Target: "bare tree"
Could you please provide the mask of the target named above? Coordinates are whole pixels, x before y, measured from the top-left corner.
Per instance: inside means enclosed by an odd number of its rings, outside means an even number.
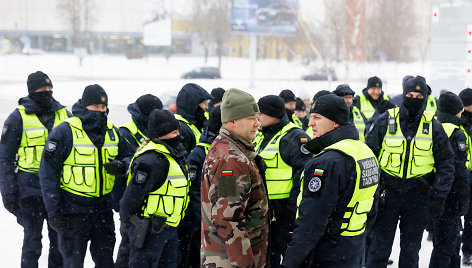
[[[224,43],[229,39],[231,34],[230,29],[230,17],[231,1],[214,1],[211,6],[209,10],[210,24],[210,32],[211,40],[215,43],[216,47],[216,51],[218,58],[218,67],[221,67],[222,56],[226,54]]]
[[[193,0],[193,19],[195,30],[200,38],[200,42],[204,49],[205,62],[206,62],[209,54],[209,48],[213,43],[216,47],[216,53],[218,57],[218,65],[221,66],[221,59],[225,52],[225,43],[229,38],[231,34],[230,29],[230,16],[231,2],[229,1],[213,0]]]
[[[87,44],[85,42],[88,33],[95,21],[94,15],[92,11],[94,7],[94,0],[57,0],[57,10],[60,16],[64,19],[65,23],[69,24],[71,28],[72,34],[72,38],[74,47],[83,47]]]
[[[376,0],[378,1],[371,1],[370,9],[367,20],[366,35],[369,41],[366,45],[367,55],[367,59],[378,59],[380,53],[384,53],[388,60],[397,61],[409,61],[414,60],[410,52],[410,47],[415,39],[416,19],[415,9],[411,7],[411,3],[407,1]]]

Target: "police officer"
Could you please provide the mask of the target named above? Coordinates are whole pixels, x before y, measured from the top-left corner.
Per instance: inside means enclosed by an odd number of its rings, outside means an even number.
[[[90,241],[90,249],[91,255],[97,267],[113,267],[113,253],[115,238],[111,192],[114,185],[114,175],[125,174],[127,165],[118,160],[128,155],[126,142],[119,137],[118,130],[107,120],[108,108],[108,98],[104,89],[96,84],[85,87],[82,98],[74,104],[72,110],[74,117],[67,119],[53,130],[48,137],[40,166],[39,175],[43,197],[48,214],[50,226],[59,233],[59,244],[65,267],[83,267],[88,241]]]
[[[295,228],[286,253],[286,267],[361,267],[363,258],[366,225],[371,222],[370,212],[376,200],[375,195],[379,179],[379,168],[374,154],[366,145],[359,140],[359,135],[354,125],[349,123],[349,108],[343,99],[333,94],[319,97],[312,105],[309,125],[313,128],[314,136],[304,147],[316,156],[307,163],[305,167],[302,197],[299,206],[299,215],[295,223]]]
[[[311,154],[300,146],[306,144],[311,138],[297,125],[290,122],[284,109],[284,101],[281,97],[274,95],[268,95],[259,99],[258,104],[260,111],[259,117],[263,140],[259,139],[255,148],[263,158],[266,165],[265,175],[269,200],[269,206],[272,211],[272,216],[270,236],[270,259],[271,267],[280,267],[283,256],[285,252],[289,237],[289,232],[293,231],[293,224],[295,219],[296,209],[296,202],[300,189],[300,179],[305,165],[311,158]]]
[[[383,99],[389,100],[389,98],[382,90],[382,81],[376,76],[368,78],[367,87],[362,90],[362,94],[356,96],[354,100],[354,105],[358,107],[363,113],[367,120],[372,116],[377,108],[378,103]]]
[[[306,114],[306,106],[304,102],[301,98],[297,97],[296,105],[295,109],[294,114],[302,123],[302,128],[305,132],[307,130],[308,126],[309,120]]]
[[[285,89],[280,92],[279,96],[284,100],[285,104],[285,110],[287,114],[289,120],[297,125],[301,128],[303,127],[303,123],[295,116],[294,112],[296,108],[296,103],[297,99],[295,95],[291,90],[287,89]]]
[[[131,115],[132,119],[118,129],[120,135],[128,144],[130,152],[135,152],[148,137],[148,124],[150,112],[155,109],[162,109],[163,107],[161,100],[157,97],[151,94],[146,94],[139,97],[135,102],[128,105],[127,110]],[[124,267],[128,267],[130,249],[129,246],[128,227],[121,222],[120,228],[121,240],[115,264],[115,268]],[[119,202],[126,187],[127,175],[116,176],[114,188],[112,193],[116,211],[119,211]]]
[[[451,92],[446,92],[440,95],[438,120],[442,123],[443,128],[448,136],[455,154],[454,165],[454,181],[450,192],[447,198],[445,206],[445,210],[442,216],[432,221],[433,244],[434,248],[432,252],[429,267],[433,268],[436,267],[460,267],[460,253],[461,239],[460,235],[461,227],[461,216],[465,215],[469,206],[469,190],[470,188],[468,171],[466,167],[466,163],[468,151],[467,144],[467,135],[463,129],[459,125],[463,107],[461,100],[457,95]]]
[[[184,85],[177,95],[176,102],[177,110],[175,116],[179,121],[181,133],[187,153],[191,152],[199,140],[206,120],[205,113],[208,108],[207,100],[211,100],[213,97],[204,89],[198,85],[193,83],[189,83]]]
[[[201,204],[200,197],[201,175],[203,164],[209,149],[214,140],[218,135],[222,125],[221,118],[221,111],[219,105],[210,110],[208,127],[202,134],[200,141],[188,156],[187,159],[189,167],[189,176],[191,181],[189,193],[190,198],[189,205],[186,214],[189,218],[192,227],[187,230],[187,232],[193,232],[188,242],[187,254],[182,256],[184,267],[200,267],[200,248],[201,216]]]
[[[355,92],[346,84],[342,84],[337,86],[337,88],[332,93],[343,98],[350,109],[349,122],[354,124],[359,133],[359,137],[362,142],[364,142],[364,138],[365,126],[366,119],[363,113],[357,107],[353,105],[353,99]]]
[[[372,239],[366,264],[367,267],[385,267],[392,248],[395,233],[399,220],[401,233],[399,267],[418,267],[418,253],[421,247],[421,239],[428,220],[428,214],[433,219],[438,217],[442,214],[446,200],[452,184],[454,172],[453,162],[454,156],[447,136],[439,121],[433,118],[432,114],[424,112],[424,104],[428,89],[424,77],[418,76],[406,81],[403,88],[403,101],[401,106],[390,110],[380,116],[366,136],[366,143],[377,156],[382,170],[379,208],[377,214],[377,219],[372,231]]]
[[[41,71],[29,74],[27,81],[28,96],[22,98],[18,101],[19,105],[9,116],[4,124],[0,144],[0,183],[3,202],[6,209],[16,217],[18,223],[24,228],[24,236],[21,260],[21,267],[37,267],[42,248],[41,240],[44,219],[47,219],[47,213],[42,198],[38,175],[42,152],[49,132],[71,115],[62,105],[53,98],[52,83],[49,77]],[[48,263],[50,267],[60,267],[63,261],[57,246],[57,233],[48,226],[49,243],[50,247]]]
[[[472,209],[469,209],[468,213],[464,216],[464,229],[462,235],[462,242],[463,264],[468,266],[472,266]],[[465,130],[468,135],[468,143],[470,148],[471,144],[472,130],[472,89],[466,88],[460,92],[459,96],[464,106],[464,111],[461,117],[461,125]],[[470,158],[471,153],[469,150],[469,154],[467,160],[467,168],[471,171],[471,163]],[[469,183],[472,179],[472,173],[469,172]]]
[[[129,267],[177,267],[179,255],[179,245],[177,227],[184,215],[188,202],[188,188],[189,184],[185,158],[185,152],[179,132],[179,123],[168,110],[155,110],[151,111],[148,131],[149,137],[135,155],[131,163],[128,184],[123,197],[120,202],[120,220],[129,225],[129,234],[131,245]]]

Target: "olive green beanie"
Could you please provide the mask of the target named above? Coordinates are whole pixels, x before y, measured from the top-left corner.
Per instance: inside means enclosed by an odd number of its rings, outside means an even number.
[[[238,89],[233,88],[226,91],[223,96],[222,100],[221,109],[221,117],[222,123],[243,118],[254,115],[259,113],[259,108],[253,96],[246,92]]]

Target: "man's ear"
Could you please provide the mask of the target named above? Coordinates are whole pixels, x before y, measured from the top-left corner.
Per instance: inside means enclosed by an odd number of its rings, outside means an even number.
[[[340,125],[337,123],[335,123],[334,128],[338,128]]]

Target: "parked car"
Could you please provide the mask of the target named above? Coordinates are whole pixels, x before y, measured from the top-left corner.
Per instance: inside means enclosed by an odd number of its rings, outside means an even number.
[[[260,8],[255,11],[256,16],[258,24],[265,25],[280,25],[291,24],[295,23],[295,17],[293,12],[289,5],[281,3],[277,4],[273,4],[266,7]]]
[[[305,80],[328,80],[328,76],[326,72],[325,68],[319,68],[310,73],[310,74],[302,76],[302,79]],[[335,70],[332,68],[328,68],[330,74],[333,82],[338,80]]]
[[[198,78],[202,78],[217,79],[221,78],[221,72],[219,68],[217,67],[198,67],[188,72],[182,74],[181,78],[185,79]]]

